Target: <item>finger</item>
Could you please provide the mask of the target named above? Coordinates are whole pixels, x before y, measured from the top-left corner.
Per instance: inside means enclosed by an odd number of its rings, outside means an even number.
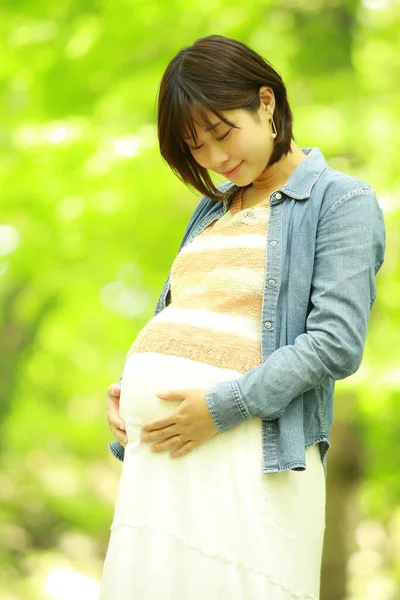
[[[123,422],[121,423],[117,420],[108,418],[108,421],[109,427],[113,434],[118,433],[118,435],[126,435],[126,431],[125,426]]]
[[[119,421],[115,421],[110,423],[118,430],[120,430],[124,432],[126,431],[125,425],[123,421],[121,420]]]
[[[125,425],[124,420],[120,417],[119,406],[119,402],[114,400],[109,394],[107,400],[106,406],[107,412],[107,418],[109,425],[113,424],[125,430]]]
[[[122,446],[126,447],[127,443],[128,443],[127,436],[125,435],[119,435],[115,434],[117,435],[115,436],[118,441]]]
[[[126,440],[122,438],[118,439],[117,437],[117,441],[121,444],[119,445],[123,446],[125,449],[127,445],[127,440]]]
[[[114,426],[110,426],[111,431],[113,434],[122,445],[126,445],[128,440],[127,441],[127,436],[125,432],[122,430]]]
[[[142,432],[140,437],[141,441],[146,442],[155,441],[157,440],[162,441],[177,435],[178,431],[176,424],[167,427],[162,429],[156,430],[149,432]]]
[[[160,390],[156,392],[157,397],[167,400],[181,401],[185,400],[186,396],[186,390]]]
[[[122,436],[124,437],[117,438],[120,444],[125,448],[127,445],[128,441],[126,436]]]
[[[178,416],[174,413],[162,419],[145,424],[141,427],[143,431],[148,431],[165,428],[171,425],[176,425]]]
[[[162,442],[160,442],[151,446],[150,450],[153,452],[161,452],[167,450],[175,449],[182,446],[181,442],[179,440],[175,434],[174,436],[169,438]]]
[[[120,385],[116,383],[114,383],[110,385],[108,389],[108,393],[113,396],[118,398],[119,396],[120,398]]]
[[[126,430],[125,424],[123,420],[121,419],[119,419],[116,423],[116,424],[118,427],[120,429],[125,432]]]
[[[125,423],[119,416],[118,411],[113,410],[109,410],[107,413],[107,420],[110,427],[112,426],[123,430],[124,431],[126,430]]]
[[[171,458],[177,458],[185,455],[191,452],[196,445],[195,441],[191,440],[191,441],[185,443],[184,445],[177,449],[172,451],[170,454]]]

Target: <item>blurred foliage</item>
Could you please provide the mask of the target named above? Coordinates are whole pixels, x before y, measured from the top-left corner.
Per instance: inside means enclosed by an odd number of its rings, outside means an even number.
[[[285,81],[294,115],[294,135],[300,147],[319,146],[333,167],[364,179],[374,187],[386,216],[388,249],[385,263],[378,277],[378,296],[373,310],[363,365],[355,375],[339,384],[335,405],[338,418],[355,424],[360,434],[361,480],[355,491],[356,520],[352,531],[345,532],[350,549],[346,600],[394,600],[400,596],[400,496],[398,428],[400,413],[399,207],[400,101],[399,3],[394,0],[308,0],[252,0],[158,1],[144,0],[19,1],[3,0],[0,6],[0,94],[2,113],[0,128],[0,556],[0,600],[97,599],[97,586],[107,545],[120,464],[108,454],[107,445],[111,438],[105,418],[105,390],[122,372],[125,355],[135,335],[149,319],[198,197],[177,180],[159,156],[155,128],[155,98],[163,70],[177,51],[201,37],[215,32],[246,42],[276,66]]]

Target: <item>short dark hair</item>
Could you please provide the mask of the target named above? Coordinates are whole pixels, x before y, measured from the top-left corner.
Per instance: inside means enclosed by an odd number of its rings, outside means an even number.
[[[203,194],[214,200],[222,200],[233,191],[231,187],[226,193],[215,187],[207,171],[196,162],[183,138],[189,134],[196,142],[194,113],[206,127],[211,125],[204,111],[209,110],[228,125],[235,127],[220,111],[243,109],[255,114],[260,106],[259,90],[263,85],[272,88],[275,98],[274,121],[277,131],[273,150],[268,166],[272,165],[289,152],[293,135],[292,131],[293,117],[287,98],[286,88],[280,76],[270,63],[243,43],[227,37],[216,35],[210,35],[197,40],[190,46],[182,49],[169,63],[161,80],[158,93],[158,136],[161,155],[176,175],[187,185],[193,187]]]

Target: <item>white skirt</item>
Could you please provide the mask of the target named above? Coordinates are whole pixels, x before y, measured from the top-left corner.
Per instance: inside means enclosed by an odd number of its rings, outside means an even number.
[[[307,469],[303,471],[288,470],[280,473],[263,474],[261,420],[253,418],[206,442],[185,456],[172,459],[167,451],[152,454],[149,447],[156,442],[140,442],[140,428],[146,422],[172,413],[180,403],[163,401],[154,395],[161,389],[205,388],[238,377],[240,373],[177,357],[151,353],[130,354],[126,363],[121,388],[120,413],[125,422],[128,439],[102,578],[100,600],[317,600],[319,596],[321,558],[325,525],[325,477],[318,444],[306,450]]]

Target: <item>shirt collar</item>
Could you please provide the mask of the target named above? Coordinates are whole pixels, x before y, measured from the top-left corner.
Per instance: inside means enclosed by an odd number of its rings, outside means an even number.
[[[310,197],[312,188],[320,176],[328,165],[321,151],[317,146],[312,148],[301,148],[307,155],[294,170],[285,184],[279,189],[285,194],[297,200],[303,200]]]
[[[317,180],[328,165],[321,151],[318,147],[312,147],[310,148],[302,148],[306,156],[294,170],[287,181],[279,190],[288,196],[296,200],[304,200],[310,197],[312,189]],[[231,182],[226,182],[223,184],[224,192],[232,186],[237,190],[236,186]],[[230,195],[224,202],[226,208],[232,198]]]

